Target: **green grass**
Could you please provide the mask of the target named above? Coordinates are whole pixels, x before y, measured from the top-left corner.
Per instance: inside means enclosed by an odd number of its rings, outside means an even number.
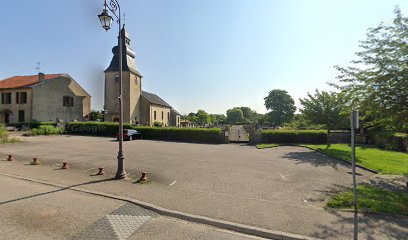
[[[408,215],[408,193],[400,192],[394,192],[373,187],[374,186],[363,185],[357,186],[357,203],[359,211],[366,212],[378,212],[392,214]],[[327,207],[337,209],[353,209],[353,190],[349,190],[339,194],[335,196],[327,203]]]
[[[384,150],[378,148],[362,146],[356,146],[356,159],[358,164],[360,165],[376,171],[382,174],[386,174],[401,175],[408,174],[408,155],[407,153]],[[324,153],[330,156],[338,158],[349,161],[351,161],[351,147],[346,144],[332,144],[330,148],[326,148],[326,145],[302,145]]]
[[[264,144],[256,144],[256,147],[259,149],[271,148],[275,147],[280,146],[279,144],[267,143],[269,144],[262,143]]]

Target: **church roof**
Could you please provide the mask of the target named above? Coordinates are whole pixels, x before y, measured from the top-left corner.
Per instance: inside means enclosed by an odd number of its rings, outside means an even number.
[[[174,111],[176,115],[181,115],[178,111],[173,108],[172,107],[171,111]]]
[[[5,79],[0,81],[0,89],[11,89],[29,87],[35,84],[39,83],[39,75],[32,75],[28,76],[16,76]],[[44,80],[48,80],[56,78],[62,76],[64,76],[64,74],[48,74],[44,75]]]
[[[155,94],[143,91],[142,92],[142,96],[151,103],[172,108],[170,105],[158,96]]]

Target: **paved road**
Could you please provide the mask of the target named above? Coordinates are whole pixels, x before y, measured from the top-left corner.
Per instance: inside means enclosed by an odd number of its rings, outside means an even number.
[[[46,240],[51,239],[70,239],[74,240],[85,239],[109,240],[122,239],[158,239],[168,240],[185,239],[210,240],[214,239],[229,240],[238,240],[261,239],[212,228],[204,225],[194,224],[163,217],[135,205],[116,200],[70,190],[62,189],[8,177],[0,176],[0,216],[0,239],[30,239]]]
[[[352,231],[352,214],[345,212],[331,212],[323,209],[329,195],[351,185],[350,166],[303,148],[295,147],[283,147],[261,150],[246,145],[216,145],[177,143],[154,141],[134,141],[125,143],[126,170],[134,180],[139,177],[141,171],[148,171],[152,183],[136,186],[132,182],[113,183],[109,182],[91,187],[97,190],[127,196],[173,210],[280,231],[321,238],[342,239],[350,238]],[[18,159],[28,162],[33,155],[47,163],[49,170],[44,169],[38,173],[30,168],[12,167],[3,169],[15,173],[24,171],[36,178],[50,179],[64,183],[78,179],[83,175],[94,173],[97,166],[106,166],[108,174],[115,174],[117,142],[108,138],[69,136],[41,137],[27,138],[28,143],[5,145],[1,146],[0,153],[6,154],[10,153],[15,154]],[[377,239],[397,239],[408,233],[408,218],[395,218],[367,214],[361,216],[362,237]],[[63,161],[68,161],[73,169],[66,178],[58,178],[59,171],[53,170],[54,164],[59,164]],[[373,175],[366,171],[358,170],[358,181],[369,179]],[[74,171],[80,172],[73,177]]]

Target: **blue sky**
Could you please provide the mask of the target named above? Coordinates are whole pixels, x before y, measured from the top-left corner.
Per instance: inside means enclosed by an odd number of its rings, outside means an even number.
[[[142,84],[143,89],[157,94],[182,113],[187,113],[203,109],[210,113],[222,113],[235,106],[248,106],[262,113],[266,112],[263,99],[271,89],[286,89],[300,107],[298,99],[317,89],[330,90],[325,82],[334,82],[337,74],[333,65],[347,66],[358,49],[358,41],[364,39],[367,28],[376,26],[381,22],[390,23],[394,16],[394,7],[398,4],[405,16],[408,10],[408,0],[254,0],[119,0],[127,19],[126,25],[131,35],[132,47],[136,52],[136,62],[138,69],[144,77]],[[93,96],[92,103],[94,109],[101,109],[103,105],[103,71],[108,65],[112,56],[111,48],[116,44],[117,26],[105,33],[96,17],[102,10],[103,0],[38,0],[34,1],[14,0],[2,4],[2,23],[0,42],[0,79],[18,75],[36,75],[35,62],[41,62],[41,71],[45,73],[68,73],[75,79]]]

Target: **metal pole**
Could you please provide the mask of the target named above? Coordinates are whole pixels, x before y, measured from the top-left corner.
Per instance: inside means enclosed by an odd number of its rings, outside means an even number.
[[[354,240],[358,240],[358,224],[357,199],[356,178],[356,169],[355,148],[355,134],[356,124],[358,120],[357,117],[357,111],[353,110],[352,109],[351,124],[351,138],[352,158],[352,168],[353,184],[354,202],[353,200],[354,212]]]
[[[119,149],[117,158],[118,162],[117,173],[116,171],[115,179],[122,179],[126,178],[126,173],[124,169],[124,165],[123,144],[123,116],[122,87],[122,61],[123,55],[122,44],[121,23],[121,14],[120,7],[118,4],[119,14],[118,20],[119,30],[119,79],[119,98],[118,96],[119,104]]]

